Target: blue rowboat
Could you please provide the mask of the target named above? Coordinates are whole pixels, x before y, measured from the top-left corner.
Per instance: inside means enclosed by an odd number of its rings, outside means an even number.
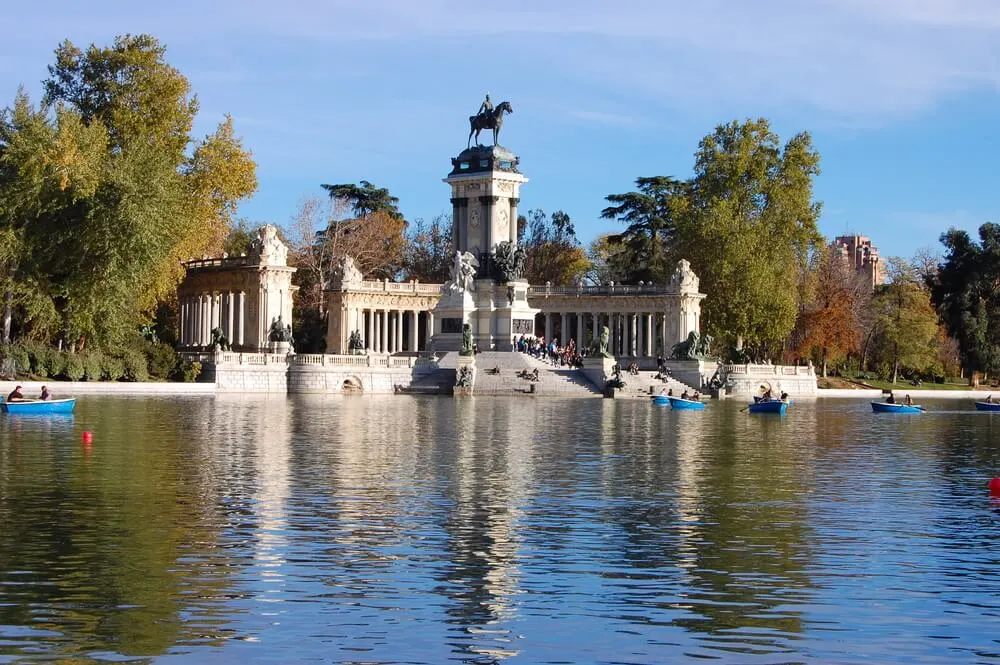
[[[67,399],[44,400],[5,401],[0,404],[3,412],[10,414],[65,414],[72,413],[75,407],[75,398],[65,398]]]
[[[914,404],[909,405],[905,404],[898,404],[882,402],[870,402],[871,406],[874,412],[911,414],[922,413],[924,410],[922,406]]]
[[[1000,411],[1000,403],[992,402],[987,402],[975,401],[975,409],[982,411]]]
[[[684,410],[703,410],[705,407],[704,403],[699,400],[684,399],[677,397],[668,397],[670,404],[673,409]]]
[[[781,400],[772,400],[761,400],[751,404],[747,407],[750,413],[771,413],[784,415],[788,407],[788,403]]]
[[[655,405],[668,405],[670,402],[670,397],[663,395],[657,395],[652,398]]]

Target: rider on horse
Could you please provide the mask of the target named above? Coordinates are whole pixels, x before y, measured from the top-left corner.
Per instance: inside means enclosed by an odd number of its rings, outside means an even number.
[[[485,99],[481,105],[477,115],[485,115],[488,117],[492,117],[493,111],[493,105],[490,99],[488,91],[485,96]]]

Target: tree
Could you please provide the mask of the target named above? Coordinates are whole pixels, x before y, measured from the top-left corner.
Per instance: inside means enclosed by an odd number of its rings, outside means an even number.
[[[964,231],[953,228],[941,236],[941,241],[947,250],[944,261],[939,267],[932,286],[933,299],[950,334],[958,343],[963,367],[969,371],[970,385],[977,385],[980,372],[1000,372],[1000,225],[989,223],[980,226],[978,244]]]
[[[643,280],[661,282],[666,280],[670,274],[669,245],[674,236],[678,217],[686,209],[688,184],[668,176],[638,177],[636,183],[637,191],[608,195],[605,200],[613,204],[602,211],[601,216],[606,219],[615,219],[627,225],[621,236],[621,242],[631,252],[633,268],[628,276],[629,281]]]
[[[592,241],[587,250],[587,257],[589,265],[587,278],[593,285],[606,285],[612,282],[617,283],[623,283],[627,280],[629,250],[620,242],[620,236],[609,234],[601,234]]]
[[[521,237],[519,241],[526,253],[525,279],[534,284],[568,285],[583,277],[589,268],[589,262],[575,234],[575,228],[569,215],[560,210],[553,213],[551,218],[542,210],[536,209],[528,212],[525,225],[518,225]]]
[[[799,275],[808,265],[810,253],[822,241],[816,226],[821,204],[813,201],[812,180],[819,172],[819,157],[807,133],[799,133],[783,145],[764,119],[722,124],[700,142],[696,156],[695,175],[688,190],[690,203],[684,214],[677,216],[676,256],[687,258],[700,279],[702,291],[715,295],[703,303],[703,330],[740,348],[745,343],[759,350],[772,349],[782,344],[795,324]]]
[[[800,353],[808,354],[815,351],[819,354],[823,377],[827,377],[827,364],[830,359],[839,359],[859,348],[861,330],[859,318],[862,310],[866,309],[870,299],[870,290],[844,260],[831,247],[824,247],[819,253],[815,275],[815,286],[811,301],[805,306],[802,317],[803,338],[799,346]]]
[[[362,218],[377,212],[385,213],[396,219],[402,219],[402,215],[398,209],[399,199],[389,193],[389,189],[376,187],[371,183],[362,179],[360,186],[350,183],[332,185],[328,184],[320,185],[328,192],[331,199],[344,204],[351,210],[355,218]]]
[[[428,226],[421,218],[408,230],[404,255],[404,272],[406,279],[430,283],[445,282],[449,277],[450,269],[453,252],[452,245],[451,220],[444,215],[437,215]]]
[[[891,382],[897,383],[901,367],[917,371],[923,371],[934,364],[937,356],[936,340],[938,332],[937,315],[931,303],[930,295],[921,282],[920,275],[914,267],[899,258],[890,258],[889,263],[890,282],[878,287],[873,300],[873,304],[887,361],[891,368]]]
[[[171,301],[183,259],[221,249],[239,200],[251,194],[256,186],[253,161],[234,135],[231,119],[191,150],[190,128],[197,106],[186,79],[164,61],[165,50],[152,36],[120,36],[111,48],[90,47],[84,52],[67,41],[60,45],[46,85],[45,104],[35,109],[22,92],[4,114],[0,136],[0,236],[17,245],[17,264],[4,266],[20,287],[32,289],[29,296],[9,287],[6,302],[15,320],[10,327],[59,338],[79,347],[89,340],[110,347],[123,343],[158,310],[158,304]]]

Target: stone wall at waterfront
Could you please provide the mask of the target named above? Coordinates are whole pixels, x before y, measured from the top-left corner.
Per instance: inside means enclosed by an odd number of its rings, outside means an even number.
[[[204,366],[201,381],[214,384],[218,392],[277,393],[283,394],[340,393],[392,394],[402,392],[443,392],[453,383],[454,371],[441,370],[428,360],[409,356],[307,354],[289,355],[279,354],[226,352],[213,354],[200,354],[197,358]]]
[[[818,389],[815,368],[810,366],[764,365],[746,364],[729,364],[720,366],[720,371],[725,381],[725,394],[733,396],[747,396],[759,394],[761,386],[768,386],[775,395],[786,392],[790,395],[815,395]]]

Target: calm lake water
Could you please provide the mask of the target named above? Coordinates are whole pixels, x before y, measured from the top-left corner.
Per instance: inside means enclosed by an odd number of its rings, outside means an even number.
[[[708,658],[728,663],[1000,662],[1000,504],[989,498],[985,483],[1000,472],[1000,414],[978,414],[959,401],[933,403],[936,412],[918,416],[874,415],[864,401],[796,402],[785,418],[741,414],[741,403],[713,402],[705,412],[676,412],[639,401],[584,400],[221,396],[214,398],[81,398],[74,418],[0,417],[0,662],[110,660],[167,663],[325,662],[334,663],[659,663]],[[93,431],[93,445],[82,444],[81,432]]]

